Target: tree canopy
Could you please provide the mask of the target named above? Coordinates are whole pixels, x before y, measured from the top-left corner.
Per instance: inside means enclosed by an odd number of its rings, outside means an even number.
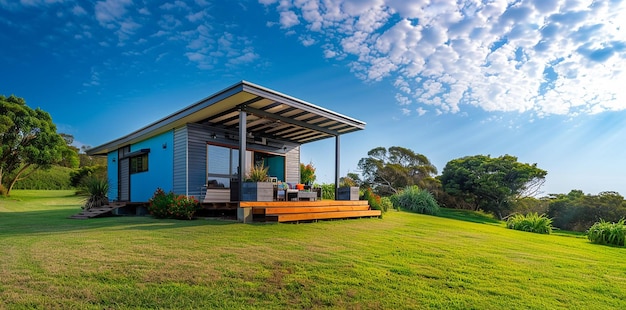
[[[547,215],[553,219],[553,225],[561,229],[579,231],[585,231],[596,222],[603,220],[611,222],[616,222],[626,217],[626,202],[623,196],[616,192],[612,191],[607,191],[601,192],[597,195],[585,194],[580,190],[573,190],[566,194],[552,194],[547,198],[549,202]]]
[[[387,195],[394,194],[408,186],[416,185],[421,188],[429,188],[437,182],[432,176],[438,172],[436,168],[429,160],[426,156],[415,152],[409,149],[397,146],[393,146],[388,149],[381,147],[374,148],[368,152],[368,157],[360,159],[358,166],[363,176],[363,182],[371,187],[380,195]]]
[[[474,205],[475,209],[480,209],[494,214],[501,219],[508,215],[513,205],[514,200],[536,194],[545,181],[546,171],[539,168],[534,164],[520,163],[515,156],[508,155],[492,158],[488,155],[475,155],[452,160],[446,164],[440,177],[441,184],[444,191],[450,195],[462,198],[465,201]]]
[[[63,153],[67,149],[64,138],[56,132],[56,127],[48,113],[38,108],[34,110],[27,106],[24,99],[14,96],[6,97],[0,95],[0,185],[6,189],[6,194],[9,194],[15,182],[26,177],[37,169],[45,169],[58,162],[62,159]]]

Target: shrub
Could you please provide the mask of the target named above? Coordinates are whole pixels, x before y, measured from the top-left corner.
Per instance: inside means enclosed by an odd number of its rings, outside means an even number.
[[[367,200],[372,210],[382,210],[380,211],[385,212],[387,211],[383,209],[381,205],[381,197],[373,192],[371,188],[368,188],[364,190],[363,195],[360,199]]]
[[[552,220],[545,215],[546,214],[539,215],[535,212],[524,215],[520,214],[514,215],[508,218],[507,223],[507,228],[517,230],[530,232],[544,234],[550,234],[552,231]]]
[[[416,185],[407,187],[399,193],[392,196],[391,200],[395,208],[423,214],[436,215],[439,211],[439,207],[435,199],[431,193],[427,191],[419,189]]]
[[[109,203],[107,196],[108,190],[109,189],[107,180],[102,179],[94,177],[88,177],[83,179],[82,186],[83,191],[89,195],[82,209],[88,210],[88,209],[100,207]]]
[[[75,187],[79,187],[83,180],[84,179],[90,176],[95,176],[103,179],[107,179],[107,167],[98,165],[96,166],[85,166],[70,172],[70,184]]]
[[[391,208],[393,208],[393,206],[390,198],[388,197],[382,197],[380,203],[381,210],[382,212],[386,212]]]
[[[58,166],[53,166],[49,169],[38,169],[24,179],[17,181],[13,187],[13,189],[42,190],[67,190],[72,189],[69,179],[72,169],[70,168]]]
[[[622,219],[616,223],[607,222],[602,219],[599,221],[592,225],[587,232],[588,239],[593,243],[609,245],[626,246],[626,226],[625,221],[626,220]]]
[[[172,192],[166,193],[160,188],[157,188],[153,196],[149,201],[148,211],[156,218],[165,218],[184,219],[188,220],[192,219],[198,207],[199,202],[193,197],[188,197],[184,195],[177,195]]]
[[[333,183],[329,183],[331,184],[322,184],[320,185],[321,189],[321,193],[322,199],[327,200],[334,200],[335,198],[335,184]]]

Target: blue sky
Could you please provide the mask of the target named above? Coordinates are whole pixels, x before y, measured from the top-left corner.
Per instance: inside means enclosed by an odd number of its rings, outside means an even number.
[[[49,111],[60,131],[74,135],[78,144],[97,146],[135,130],[241,80],[247,80],[367,122],[367,130],[342,137],[342,173],[356,172],[358,160],[374,147],[404,146],[427,156],[441,171],[449,160],[476,154],[511,155],[549,171],[543,193],[565,193],[577,188],[592,194],[612,189],[626,195],[626,10],[624,1],[444,1],[408,0],[178,1],[163,3],[126,0],[82,1],[38,0],[0,1],[0,94],[24,97],[29,105]],[[304,145],[301,159],[318,167],[318,181],[332,181],[334,140]]]

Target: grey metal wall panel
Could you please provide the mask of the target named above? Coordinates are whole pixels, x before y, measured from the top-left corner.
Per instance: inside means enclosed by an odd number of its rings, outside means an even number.
[[[207,162],[207,141],[209,138],[210,132],[206,127],[196,124],[187,124],[188,144],[188,186],[189,194],[196,195],[201,191],[207,180],[206,164]]]
[[[187,127],[185,126],[174,129],[174,142],[173,185],[173,192],[177,194],[188,194],[187,167],[187,163],[188,147],[187,149],[188,132]]]
[[[119,187],[120,195],[120,201],[130,201],[130,166],[129,162],[130,162],[129,158],[119,159],[120,170],[119,173],[119,181],[120,189]]]
[[[297,146],[287,152],[286,157],[286,172],[285,170],[286,178],[286,182],[293,183],[300,183],[300,146]]]

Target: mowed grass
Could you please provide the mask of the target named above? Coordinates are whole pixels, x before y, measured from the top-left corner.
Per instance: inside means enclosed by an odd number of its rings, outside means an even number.
[[[73,221],[67,217],[79,211],[80,199],[68,191],[15,191],[11,198],[0,198],[0,308],[79,309],[202,308],[337,308],[368,309],[626,309],[626,248],[595,245],[580,237],[535,234],[506,229],[502,223],[474,217],[471,222],[455,219],[391,211],[381,219],[342,220],[303,224],[245,224],[216,220],[157,220],[150,217],[120,217]],[[451,217],[460,217],[459,212],[452,212]]]

